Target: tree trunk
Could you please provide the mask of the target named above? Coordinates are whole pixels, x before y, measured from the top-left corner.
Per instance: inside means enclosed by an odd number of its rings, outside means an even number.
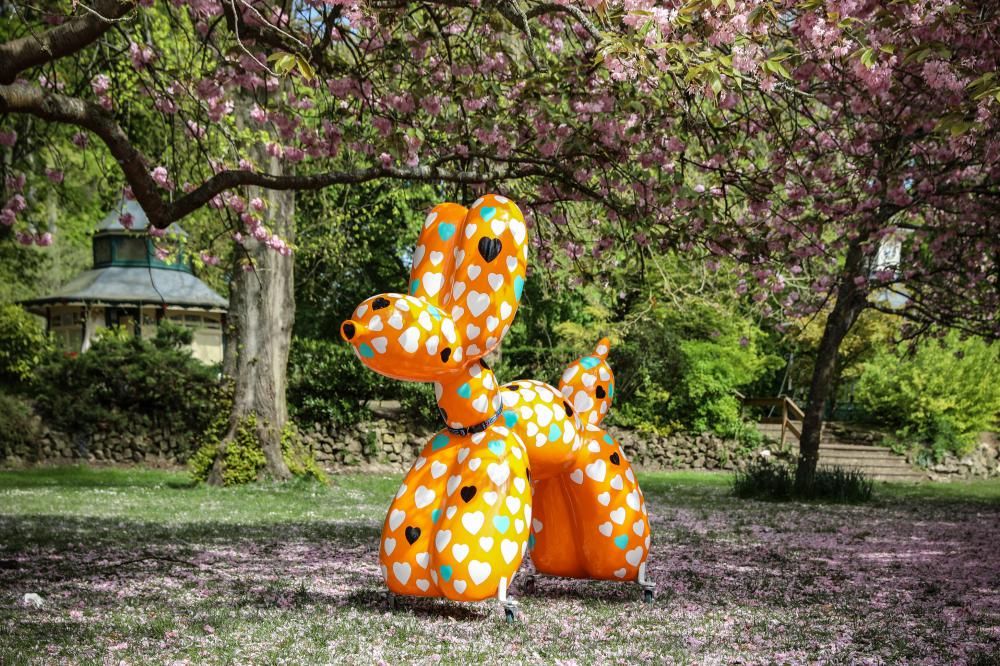
[[[251,238],[245,241],[246,252],[242,260],[252,259],[254,270],[245,270],[239,265],[235,265],[230,287],[230,308],[228,319],[230,333],[228,366],[233,367],[234,398],[228,429],[209,475],[209,483],[220,485],[223,479],[225,449],[232,440],[241,424],[252,414],[256,420],[256,436],[265,458],[264,476],[279,480],[289,479],[291,475],[282,455],[281,434],[287,422],[286,373],[295,306],[292,256],[284,256]],[[290,243],[294,238],[294,193],[264,190],[249,193],[249,197],[258,196],[267,202],[263,225]],[[254,155],[258,164],[271,173],[282,173],[280,161],[268,157],[262,149]]]
[[[854,282],[855,277],[864,275],[867,265],[866,259],[860,240],[855,240],[849,247],[834,307],[827,319],[816,358],[802,424],[796,479],[796,490],[807,491],[813,487],[818,460],[824,407],[833,385],[839,348],[842,341],[867,303],[867,293]]]

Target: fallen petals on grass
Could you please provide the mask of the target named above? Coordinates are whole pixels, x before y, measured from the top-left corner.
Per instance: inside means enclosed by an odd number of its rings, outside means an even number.
[[[494,603],[460,604],[434,599],[405,600],[393,611],[385,603],[376,552],[385,506],[398,480],[391,477],[336,476],[331,487],[212,489],[124,483],[114,487],[13,484],[5,472],[0,485],[0,562],[0,663],[549,663],[574,664],[697,663],[856,663],[889,664],[988,663],[1000,646],[1000,502],[887,495],[867,506],[753,502],[733,499],[718,478],[691,479],[664,474],[643,475],[654,537],[649,573],[658,586],[655,603],[645,606],[635,585],[539,578],[534,594],[523,594],[516,578],[513,594],[521,603],[521,624],[508,626]],[[29,592],[45,600],[42,607],[20,603]]]

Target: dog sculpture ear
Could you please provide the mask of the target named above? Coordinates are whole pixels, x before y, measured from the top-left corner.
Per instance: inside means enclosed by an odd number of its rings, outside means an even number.
[[[409,288],[410,295],[422,298],[434,305],[440,305],[455,265],[455,249],[458,244],[468,210],[463,206],[453,203],[443,203],[434,207],[426,218],[413,254]]]
[[[526,224],[518,207],[506,197],[491,194],[478,199],[468,211],[461,228],[456,230],[457,239],[446,290],[440,301],[442,309],[452,317],[464,346],[464,355],[467,361],[480,358],[496,347],[507,332],[516,312],[524,287],[528,253]],[[422,279],[426,282],[430,274],[425,273]],[[457,212],[450,209],[446,212],[451,215]],[[426,283],[417,290],[426,288]]]

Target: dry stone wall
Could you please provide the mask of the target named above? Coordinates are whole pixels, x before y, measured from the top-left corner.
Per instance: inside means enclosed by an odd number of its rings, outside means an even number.
[[[65,433],[50,429],[39,420],[30,441],[17,444],[0,444],[0,465],[11,466],[38,463],[127,463],[163,467],[183,466],[195,450],[190,437],[164,432],[146,431],[137,427],[120,431],[99,432],[89,437],[81,433]],[[436,430],[412,425],[391,415],[372,419],[349,427],[315,424],[300,428],[300,437],[313,451],[320,464],[329,469],[376,469],[388,471],[406,471]],[[789,461],[795,457],[792,449],[779,450],[775,444],[750,452],[737,443],[710,433],[658,435],[612,427],[609,431],[621,444],[630,461],[643,470],[732,470],[756,456]],[[995,435],[986,435],[975,450],[965,457],[951,457],[929,469],[931,476],[938,479],[1000,476],[1000,450]]]

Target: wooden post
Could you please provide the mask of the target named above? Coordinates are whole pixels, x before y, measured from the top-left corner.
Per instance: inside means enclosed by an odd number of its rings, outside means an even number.
[[[781,432],[779,445],[782,450],[784,449],[785,431],[788,418],[787,413],[787,403],[786,399],[782,398],[781,401],[782,418],[781,425]]]

